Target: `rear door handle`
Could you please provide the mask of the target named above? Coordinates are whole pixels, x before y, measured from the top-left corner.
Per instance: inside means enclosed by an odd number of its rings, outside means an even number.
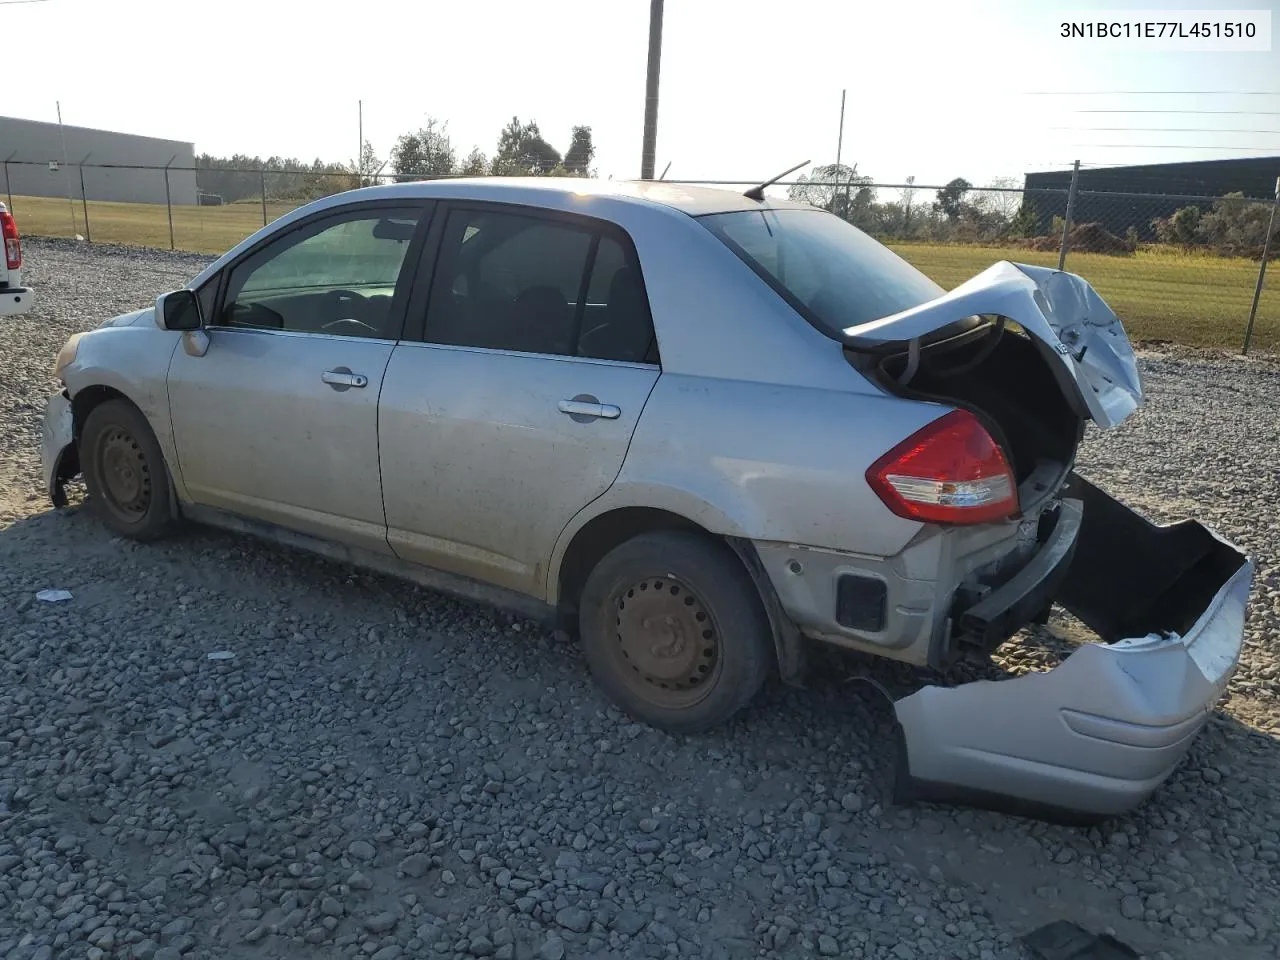
[[[365,375],[357,374],[344,367],[341,367],[325,371],[321,374],[321,380],[335,389],[341,391],[351,388],[363,388],[367,386],[369,380]]]
[[[584,395],[571,399],[561,400],[558,405],[558,410],[579,422],[585,422],[592,419],[616,419],[620,417],[621,409],[615,405],[601,403],[594,398]]]

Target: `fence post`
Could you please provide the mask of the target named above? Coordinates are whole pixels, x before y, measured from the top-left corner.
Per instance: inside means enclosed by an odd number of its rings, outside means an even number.
[[[1080,161],[1076,160],[1073,165],[1072,175],[1068,193],[1066,213],[1060,247],[1058,266],[1059,272],[1064,269],[1066,257],[1069,249],[1069,233],[1072,223],[1077,190]]]
[[[164,174],[166,197],[166,202],[171,250],[175,249],[172,207],[170,190],[169,167],[176,158],[175,154],[164,168]]]
[[[1264,242],[1261,261],[1258,276],[1242,349],[1242,354],[1247,355],[1250,347],[1258,306],[1263,288],[1268,260],[1270,253],[1272,237],[1276,227],[1277,213],[1280,208],[1280,177],[1276,178],[1275,195]]]
[[[260,169],[261,187],[261,199],[262,219],[264,228],[268,222],[267,218],[265,172],[265,168]]]
[[[86,242],[92,242],[87,205],[87,199],[83,171],[83,167],[91,154],[82,159],[78,167],[79,177],[82,195],[82,208],[84,216],[85,226],[85,236]]]
[[[13,207],[12,193],[9,176],[9,163],[17,151],[13,152],[4,160],[4,169],[6,185],[6,191],[8,198],[8,207],[12,213]]]

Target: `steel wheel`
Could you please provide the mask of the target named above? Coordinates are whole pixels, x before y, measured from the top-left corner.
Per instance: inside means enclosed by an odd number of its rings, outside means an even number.
[[[617,593],[615,598],[616,632],[615,656],[619,659],[624,682],[639,696],[665,708],[686,707],[701,701],[718,676],[722,662],[721,643],[717,626],[702,600],[686,585],[668,577],[648,577]]]
[[[143,519],[151,503],[153,485],[150,470],[143,447],[135,437],[118,425],[113,425],[99,436],[94,453],[98,474],[101,479],[104,504],[121,520],[127,523],[137,523]]]

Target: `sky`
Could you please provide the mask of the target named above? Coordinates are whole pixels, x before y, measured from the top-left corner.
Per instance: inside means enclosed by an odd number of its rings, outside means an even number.
[[[842,159],[878,182],[934,184],[962,176],[974,183],[1082,162],[1095,165],[1280,154],[1280,0],[1165,0],[1157,3],[1039,0],[915,0],[909,3],[815,0],[786,4],[748,0],[665,0],[656,168],[672,179],[762,180],[802,161],[835,162],[842,90],[847,91]],[[0,0],[7,81],[0,109],[5,115],[53,121],[59,100],[65,123],[194,142],[197,152],[352,161],[358,146],[358,102],[363,101],[363,135],[385,159],[397,136],[433,117],[445,122],[461,157],[476,145],[491,156],[501,128],[513,115],[537,121],[545,138],[563,152],[577,123],[592,126],[599,175],[630,179],[640,173],[649,0],[485,0],[377,0],[363,5],[304,0],[60,0],[7,4]],[[1057,36],[1064,14],[1093,7],[1126,19],[1142,9],[1265,9],[1273,13],[1271,53],[1121,52]]]

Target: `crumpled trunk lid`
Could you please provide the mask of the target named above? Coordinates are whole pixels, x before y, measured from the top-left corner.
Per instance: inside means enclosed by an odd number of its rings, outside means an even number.
[[[1001,261],[942,296],[900,313],[844,329],[842,343],[853,352],[876,354],[904,352],[944,337],[980,316],[998,316],[1017,324],[1035,342],[1063,392],[1080,416],[1108,429],[1121,423],[1144,402],[1142,383],[1132,346],[1119,319],[1088,282],[1079,276],[1049,268]]]

